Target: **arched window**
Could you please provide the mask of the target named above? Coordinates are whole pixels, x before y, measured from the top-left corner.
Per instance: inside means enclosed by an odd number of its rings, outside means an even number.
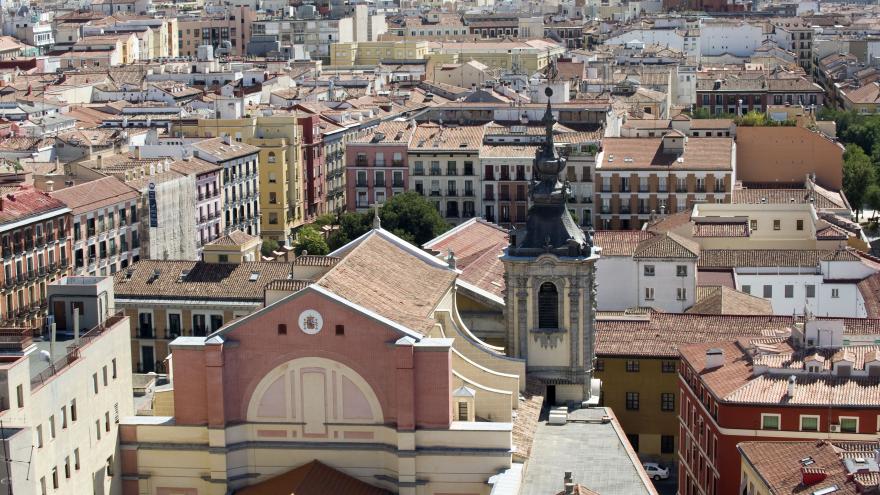
[[[275,153],[270,151],[268,154],[267,159],[268,157],[268,163],[275,163],[276,161],[276,155]]]
[[[538,320],[539,328],[551,329],[558,328],[559,321],[558,316],[558,293],[555,284],[549,282],[545,282],[540,286],[538,296]]]

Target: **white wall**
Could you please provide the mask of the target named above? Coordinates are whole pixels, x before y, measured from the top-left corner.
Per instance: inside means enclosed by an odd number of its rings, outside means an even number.
[[[738,56],[749,56],[753,54],[755,49],[760,46],[764,38],[763,29],[759,26],[745,23],[735,24],[727,22],[721,23],[706,22],[702,24],[700,35],[700,51],[703,56],[713,56],[728,53]]]
[[[596,275],[597,291],[596,295],[597,311],[609,311],[622,310],[636,306],[639,302],[637,291],[636,263],[629,256],[619,256],[609,257],[601,256],[596,264]]]
[[[805,306],[816,316],[865,317],[864,302],[858,289],[856,283],[825,283],[822,274],[801,274],[791,273],[769,274],[747,274],[737,271],[738,289],[743,290],[748,286],[752,295],[763,298],[765,284],[772,286],[772,296],[770,300],[774,314],[781,315],[803,314]],[[816,298],[806,298],[806,285],[814,285]],[[793,285],[793,295],[789,298],[785,297],[785,285]],[[835,288],[838,296],[833,298]]]
[[[683,312],[694,304],[696,288],[696,262],[681,260],[633,260],[637,267],[638,286],[636,290],[640,306],[657,308],[667,312]],[[687,272],[686,276],[680,278],[677,274],[678,265],[685,265]],[[654,266],[654,276],[645,276],[645,265]],[[646,288],[654,288],[654,300],[646,299]],[[677,300],[679,288],[685,289],[686,293],[685,300]]]

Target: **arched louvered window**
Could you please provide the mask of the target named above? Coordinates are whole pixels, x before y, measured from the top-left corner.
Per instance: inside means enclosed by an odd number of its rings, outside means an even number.
[[[539,328],[558,328],[559,323],[558,312],[558,293],[555,284],[549,282],[545,282],[540,286],[538,296],[538,318]]]

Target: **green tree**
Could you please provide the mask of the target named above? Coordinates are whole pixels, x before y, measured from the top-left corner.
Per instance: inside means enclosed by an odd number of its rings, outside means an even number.
[[[767,119],[764,113],[752,110],[748,112],[740,117],[737,118],[737,125],[744,126],[764,126],[768,124]]]
[[[861,147],[855,144],[848,144],[844,153],[843,182],[844,191],[852,206],[856,212],[856,218],[857,222],[865,202],[867,193],[869,186],[873,185],[875,181],[875,173],[873,165],[870,159]]]
[[[372,220],[373,216],[372,212],[366,214],[354,212],[348,212],[339,216],[338,228],[331,233],[328,238],[328,245],[333,250],[337,249],[367,232],[371,227]]]
[[[279,243],[272,239],[264,239],[261,248],[261,252],[262,256],[267,257],[274,257],[273,252],[279,250]]]
[[[323,236],[317,228],[311,225],[306,225],[299,230],[296,243],[294,247],[295,254],[299,256],[305,251],[311,255],[325,255],[330,252],[328,245]]]
[[[868,188],[865,194],[864,202],[867,207],[873,211],[871,220],[876,221],[877,217],[877,213],[880,212],[880,185],[872,184]]]
[[[318,216],[314,223],[315,226],[322,227],[328,225],[334,225],[338,222],[337,213],[327,213],[322,215]]]
[[[445,221],[435,207],[420,194],[412,191],[392,196],[383,206],[380,211],[380,216],[383,228],[406,240],[419,246],[448,230],[450,226]]]

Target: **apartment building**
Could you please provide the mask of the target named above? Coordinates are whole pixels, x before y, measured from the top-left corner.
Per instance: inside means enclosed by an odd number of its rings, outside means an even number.
[[[189,137],[204,137],[231,136],[236,142],[240,141],[259,148],[260,178],[259,188],[261,233],[281,244],[293,242],[293,231],[304,223],[304,190],[299,121],[296,115],[272,115],[247,118],[231,119],[192,120],[183,122],[180,128],[183,135]]]
[[[195,210],[196,220],[196,255],[199,260],[205,245],[220,237],[222,228],[222,217],[221,213],[223,210],[221,192],[222,188],[221,181],[221,167],[217,164],[187,155],[172,163],[171,169],[181,174],[194,177],[196,198]]]
[[[808,75],[813,73],[813,67],[812,44],[814,31],[812,23],[801,18],[777,18],[770,21],[774,31],[774,37],[780,47],[796,54],[798,65],[804,69]]]
[[[353,139],[345,149],[346,199],[346,210],[351,211],[366,212],[373,204],[381,204],[395,194],[409,190],[410,171],[408,165],[408,147],[416,128],[415,123],[409,122],[388,121],[381,124],[370,133]]]
[[[257,20],[256,12],[248,6],[224,6],[224,11],[216,14],[206,14],[196,17],[178,17],[178,51],[180,56],[194,57],[198,55],[198,47],[205,45],[212,46],[215,54],[223,54],[217,50],[222,48],[229,51],[225,55],[244,56],[252,33],[252,24]]]
[[[108,276],[136,261],[140,258],[140,248],[133,243],[137,238],[140,224],[137,212],[140,200],[140,192],[113,176],[109,176],[69,187],[49,193],[52,197],[64,203],[71,209],[73,242],[73,265],[70,270],[74,276]]]
[[[479,157],[483,139],[484,128],[480,126],[466,126],[454,127],[431,123],[418,125],[413,134],[408,151],[410,189],[428,197],[447,222],[456,224],[478,215],[476,193],[480,184]]]
[[[528,192],[531,175],[531,166],[534,162],[539,147],[535,145],[504,145],[484,144],[480,150],[480,166],[482,170],[481,180],[477,187],[476,201],[482,204],[481,212],[484,219],[506,228],[521,227],[525,226],[529,204]]]
[[[302,130],[301,145],[303,188],[303,210],[305,222],[310,222],[322,214],[326,213],[327,193],[325,155],[323,136],[320,126],[320,115],[313,114],[299,117],[298,124]]]
[[[603,147],[596,159],[596,187],[595,202],[598,207],[593,224],[602,229],[638,229],[653,215],[686,211],[698,202],[729,202],[735,177],[736,165],[736,146],[731,138],[689,138],[679,131],[673,130],[658,138],[608,138],[603,141]]]
[[[0,198],[0,249],[2,249],[3,269],[2,298],[0,296],[0,314],[7,326],[24,327],[35,327],[42,323],[47,301],[47,284],[69,273],[72,249],[71,232],[71,209],[61,201],[29,186],[20,186],[12,190],[7,190]]]
[[[119,425],[124,418],[134,414],[128,328],[128,318],[115,311],[112,279],[103,277],[66,277],[48,285],[49,310],[55,330],[35,335],[31,329],[8,327],[1,329],[3,363],[0,367],[0,419],[4,427],[2,446],[6,461],[0,467],[7,492],[16,494],[83,493],[120,493],[122,478]]]
[[[142,260],[127,269],[117,273],[114,280],[117,297],[116,307],[131,318],[130,341],[133,370],[137,372],[166,371],[165,359],[169,354],[169,343],[179,336],[204,336],[218,329],[233,319],[249,314],[262,307],[264,289],[272,280],[288,278],[291,268],[290,263],[246,261],[236,262],[172,261]],[[206,257],[212,246],[219,245],[226,247],[248,247],[235,242],[235,235],[241,232],[235,232],[216,240],[206,247]]]
[[[707,110],[714,114],[730,114],[745,113],[749,111],[766,112],[768,105],[797,105],[821,107],[824,101],[824,92],[821,87],[802,75],[780,71],[769,73],[762,71],[703,70],[696,74],[696,107]]]
[[[236,137],[234,141],[230,135],[224,137],[208,138],[192,144],[194,156],[219,166],[222,170],[222,182],[224,191],[222,203],[223,207],[223,232],[228,233],[234,230],[241,230],[256,236],[260,236],[259,175],[260,162],[259,158],[260,148],[241,142]]]
[[[876,441],[880,395],[880,348],[875,343],[880,333],[877,320],[807,320],[793,324],[786,332],[747,339],[697,344],[681,348],[679,413],[680,437],[678,452],[679,493],[740,494],[741,464],[737,444],[744,441],[778,441],[815,440],[818,436],[828,441]]]
[[[749,338],[786,331],[794,322],[791,316],[764,316],[749,314],[732,315],[667,313],[649,310],[631,310],[624,312],[598,312],[596,323],[596,375],[603,380],[602,404],[614,410],[621,422],[633,448],[642,456],[648,459],[670,462],[676,459],[680,437],[678,414],[681,406],[678,373],[680,347],[723,339]],[[600,285],[599,294],[608,289],[607,285]],[[855,324],[860,320],[846,320]]]

